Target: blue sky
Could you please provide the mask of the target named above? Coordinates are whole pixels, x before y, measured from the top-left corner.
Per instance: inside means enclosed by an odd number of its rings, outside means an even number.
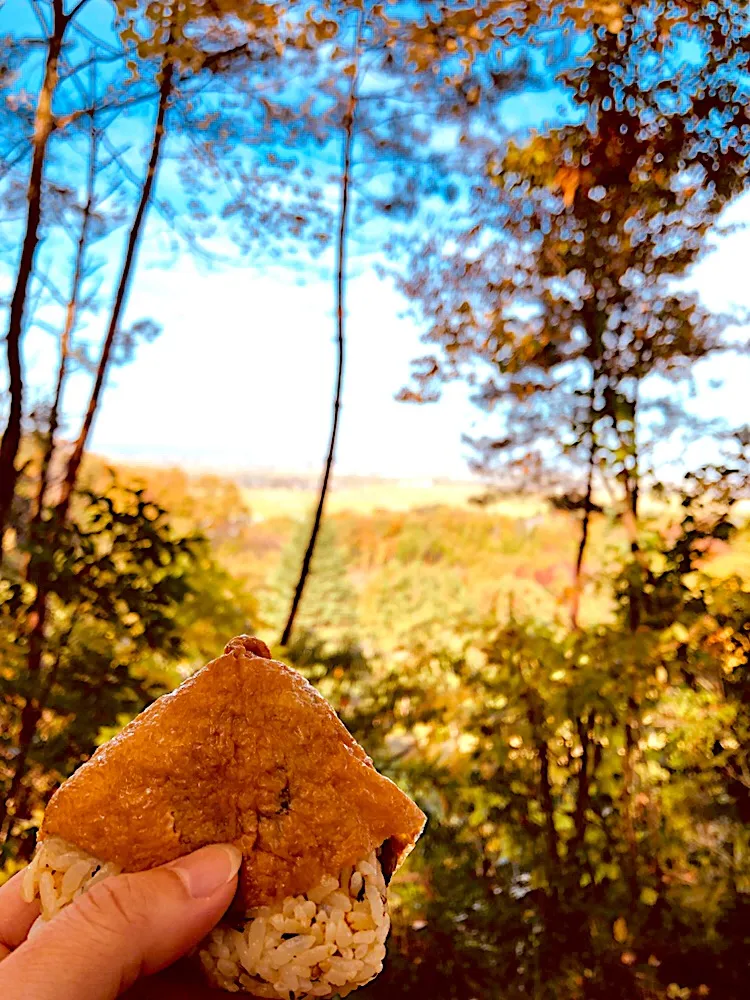
[[[286,470],[318,470],[327,446],[335,362],[332,278],[323,270],[249,264],[222,270],[206,270],[183,253],[166,268],[159,265],[163,224],[152,214],[130,299],[125,323],[149,316],[162,326],[162,335],[152,344],[141,345],[133,365],[112,371],[94,433],[92,448],[113,458],[223,469],[276,468]],[[492,433],[492,422],[471,405],[465,385],[452,385],[439,403],[421,407],[396,402],[393,395],[408,381],[410,360],[423,353],[418,325],[403,316],[404,304],[388,282],[376,276],[377,252],[356,260],[348,290],[348,357],[338,458],[340,472],[392,476],[467,476],[465,433]],[[726,237],[695,273],[694,282],[708,306],[721,311],[736,305],[750,310],[750,291],[745,262],[750,259],[749,230]],[[705,415],[724,416],[731,424],[748,420],[747,387],[750,383],[750,361],[726,358],[695,369],[697,394],[692,404]],[[503,105],[507,123],[512,128],[554,117],[561,98],[557,91],[518,94]],[[56,359],[56,343],[47,334],[32,332],[25,342],[31,398],[42,398]],[[89,389],[86,378],[74,377],[66,398],[71,430]],[[750,221],[750,197],[731,209],[733,219]],[[716,377],[725,382],[720,392],[709,387]],[[3,288],[9,275],[0,274]]]

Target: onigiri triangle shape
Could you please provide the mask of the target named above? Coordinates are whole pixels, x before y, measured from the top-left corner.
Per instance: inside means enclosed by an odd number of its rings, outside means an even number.
[[[240,886],[246,907],[265,905],[289,895],[306,892],[325,875],[334,875],[380,848],[383,867],[389,874],[398,866],[422,833],[425,815],[395,784],[379,773],[322,696],[299,673],[272,659],[266,646],[258,639],[242,636],[231,640],[224,652],[171,693],[160,698],[92,756],[52,797],[44,818],[40,837],[59,836],[103,860],[115,862],[128,871],[139,871],[165,863],[210,843],[232,842],[243,852]]]

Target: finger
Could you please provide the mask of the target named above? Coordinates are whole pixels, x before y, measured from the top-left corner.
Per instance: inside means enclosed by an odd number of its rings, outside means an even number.
[[[25,942],[0,965],[0,996],[8,995],[21,1000],[112,1000],[140,976],[151,974],[171,964],[197,944],[219,920],[234,897],[241,854],[232,846],[212,845],[158,870],[109,878],[85,893]]]
[[[22,899],[21,889],[24,872],[20,871],[0,887],[0,960],[6,957],[8,952],[19,946],[25,939],[32,924],[39,914],[39,905],[37,900],[29,904]]]

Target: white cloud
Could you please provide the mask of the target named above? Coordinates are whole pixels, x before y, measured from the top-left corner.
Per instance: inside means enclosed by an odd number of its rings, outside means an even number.
[[[187,262],[167,272],[152,270],[141,272],[128,311],[131,318],[149,315],[163,325],[163,334],[154,344],[142,346],[132,366],[114,372],[97,421],[92,448],[112,455],[230,467],[318,468],[326,450],[331,418],[331,394],[335,373],[335,354],[332,284],[319,282],[300,287],[276,274],[264,277],[240,270],[204,275]],[[408,378],[410,359],[422,351],[412,322],[398,317],[402,304],[391,287],[368,272],[349,284],[348,353],[337,465],[342,472],[393,475],[465,475],[461,437],[477,414],[458,385],[441,404],[421,408],[396,402],[392,396]],[[83,385],[80,379],[69,397],[76,410],[81,406]]]

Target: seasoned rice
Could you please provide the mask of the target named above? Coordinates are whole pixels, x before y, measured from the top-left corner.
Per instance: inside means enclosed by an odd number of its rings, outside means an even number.
[[[49,837],[40,843],[30,864],[25,871],[22,883],[22,896],[28,903],[38,896],[41,904],[41,913],[30,932],[34,932],[42,923],[50,920],[64,907],[104,879],[120,873],[121,869],[117,864],[105,862],[89,855],[61,838]]]
[[[287,898],[272,907],[262,907],[249,911],[246,921],[235,927],[220,923],[200,949],[200,959],[212,983],[230,992],[248,992],[258,997],[294,1000],[311,997],[345,996],[375,978],[382,969],[390,923],[387,910],[385,882],[379,861],[374,853],[352,868],[343,869],[338,878],[328,877],[306,894]]]
[[[306,894],[288,897],[274,905],[249,910],[244,920],[221,922],[201,944],[198,955],[210,982],[229,992],[245,992],[261,998],[292,1000],[345,996],[375,978],[382,969],[390,923],[387,908],[385,879],[376,853],[341,872],[338,878],[328,876]],[[93,858],[60,838],[50,837],[41,842],[23,879],[22,892],[28,902],[39,896],[42,912],[31,932],[101,880],[121,872],[118,866]]]

